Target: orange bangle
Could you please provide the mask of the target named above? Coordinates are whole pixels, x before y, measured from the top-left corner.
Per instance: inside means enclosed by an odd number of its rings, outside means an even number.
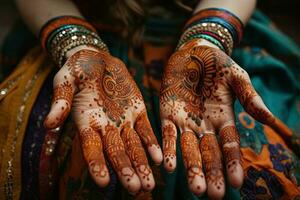
[[[41,29],[39,36],[41,43],[43,49],[46,50],[46,44],[49,37],[52,32],[60,27],[67,25],[79,25],[84,27],[88,29],[93,32],[97,32],[95,28],[89,23],[85,20],[81,18],[72,16],[59,16],[48,21]]]

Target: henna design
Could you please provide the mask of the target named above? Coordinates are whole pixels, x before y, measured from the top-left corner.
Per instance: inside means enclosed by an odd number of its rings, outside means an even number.
[[[69,107],[71,105],[73,97],[73,88],[71,84],[67,81],[66,81],[61,84],[57,86],[54,88],[53,97],[53,102],[58,102],[56,101],[61,99],[67,101]]]
[[[207,182],[213,184],[219,191],[223,185],[224,187],[224,183],[223,170],[221,160],[221,154],[217,140],[215,136],[211,134],[206,134],[201,138],[200,145],[201,153],[203,161],[203,164],[205,169]]]
[[[242,76],[233,76],[232,79],[232,86],[238,97],[242,105],[246,106],[247,108],[255,96],[257,96],[257,94],[254,89],[251,83],[243,78]]]
[[[99,106],[102,107],[103,112],[107,115],[107,117],[119,127],[126,117],[126,111],[130,108],[135,110],[139,107],[144,106],[142,103],[143,99],[134,81],[123,63],[119,60],[110,56],[107,52],[99,52],[87,50],[82,50],[75,54],[68,60],[67,65],[70,72],[75,78],[76,81],[81,88],[89,87],[95,91],[98,97],[92,100]]]
[[[188,131],[183,133],[182,132],[181,143],[182,153],[185,166],[186,166],[187,170],[192,167],[195,167],[202,168],[199,146],[198,148],[198,142],[196,136],[193,134],[195,133],[189,132]]]
[[[138,173],[143,181],[145,189],[150,190],[154,187],[154,179],[142,146],[138,137],[133,130],[122,136],[126,138],[125,148],[121,137],[120,132],[126,123],[135,123],[136,130],[147,146],[150,154],[156,155],[156,158],[162,157],[161,151],[153,132],[149,121],[146,114],[145,107],[142,96],[136,84],[123,63],[118,59],[113,57],[107,53],[95,50],[81,50],[71,55],[62,69],[58,72],[56,82],[64,79],[62,83],[55,83],[59,86],[55,89],[56,99],[65,99],[70,108],[72,100],[72,114],[77,127],[90,127],[82,130],[82,146],[90,171],[98,185],[103,186],[104,184],[98,179],[107,174],[107,182],[109,181],[102,150],[99,150],[101,139],[96,133],[101,133],[103,148],[112,166],[117,173],[122,183],[130,192],[135,193],[140,189],[141,183],[136,173],[131,164],[135,166]],[[72,89],[73,83],[76,87],[76,95],[72,96]],[[57,120],[63,122],[57,116],[62,116],[56,113]],[[155,159],[154,162],[159,163],[159,159]]]
[[[275,118],[269,110],[267,110],[263,104],[263,102],[261,102],[261,106],[263,106],[263,108],[259,108],[254,102],[251,102],[248,107],[245,108],[246,111],[254,117],[254,118],[262,123],[266,124],[271,125],[275,122]]]
[[[105,164],[105,161],[104,156],[102,152],[102,145],[100,137],[92,128],[82,128],[79,132],[80,134],[81,142],[84,154],[84,156],[89,166],[92,175],[103,180],[103,179],[107,178],[108,181],[109,172]]]
[[[174,167],[171,161],[177,160],[176,159],[176,133],[172,125],[169,124],[163,127],[163,149],[165,161],[167,165],[171,168],[173,168]]]
[[[205,115],[208,118],[206,102],[210,105],[213,104],[219,104],[224,101],[219,93],[219,88],[228,88],[225,76],[230,73],[227,69],[234,65],[233,61],[224,54],[217,50],[209,47],[201,46],[196,47],[189,44],[187,44],[179,51],[172,55],[165,70],[160,96],[160,101],[162,112],[162,118],[166,118],[166,116],[170,116],[177,121],[182,121],[181,116],[178,115],[181,109],[188,115],[184,117],[185,122],[189,117],[199,127]],[[233,99],[230,95],[228,99]],[[220,113],[224,111],[221,108]],[[193,40],[191,43],[195,43]]]
[[[113,167],[116,171],[121,172],[122,169],[126,167],[130,167],[131,166],[130,161],[128,157],[125,152],[125,148],[121,138],[116,127],[111,125],[106,125],[105,128],[105,133],[103,136],[103,142],[104,148]],[[132,174],[127,175],[132,177],[133,173],[133,171]]]
[[[221,144],[223,148],[223,155],[227,164],[227,168],[232,172],[236,169],[237,164],[240,163],[240,139],[237,131],[235,126],[226,126],[228,127],[224,127],[220,132]]]
[[[131,129],[129,124],[127,123],[123,129],[122,132],[121,137],[125,145],[126,150],[127,154],[132,162],[136,169],[136,171],[140,177],[140,179],[143,184],[145,189],[149,189],[153,187],[154,185],[154,181],[151,168],[148,164],[148,161],[145,153],[140,140],[136,132],[132,129]]]
[[[139,187],[139,183],[137,184],[136,180],[136,175],[134,170],[131,166],[130,160],[129,159],[125,151],[125,148],[121,138],[116,127],[112,125],[109,124],[105,126],[105,134],[103,134],[103,143],[105,151],[109,160],[112,165],[113,169],[117,172],[121,181],[125,187],[129,190],[138,190],[140,186]]]
[[[136,131],[144,142],[144,143],[147,147],[151,147],[153,145],[160,149],[160,146],[159,146],[156,138],[152,130],[152,128],[149,121],[147,117],[146,111],[142,111],[142,113],[136,118],[135,129]]]
[[[54,89],[52,101],[52,105],[51,112],[52,110],[52,115],[49,114],[46,118],[44,122],[45,127],[48,129],[52,129],[56,128],[62,124],[63,122],[67,117],[71,108],[73,96],[73,88],[71,84],[68,80],[67,80],[62,83],[56,85]],[[57,100],[65,100],[61,102]]]
[[[206,46],[201,45],[201,39],[194,39],[180,47],[180,49],[171,56],[165,69],[161,86],[160,97],[160,105],[161,119],[171,121],[174,125],[183,130],[191,129],[198,135],[202,135],[202,133],[210,133],[218,130],[230,121],[234,121],[233,105],[235,100],[235,94],[238,97],[245,110],[258,120],[270,124],[274,123],[272,114],[267,109],[254,89],[247,72],[240,67],[228,56],[220,50]],[[224,190],[224,179],[222,169],[221,155],[217,140],[214,135],[204,135],[200,142],[203,164],[206,174],[208,182],[208,186],[216,188],[215,193],[218,189],[220,195]],[[230,183],[234,186],[239,187],[242,182],[242,169],[239,164],[240,155],[239,148],[239,139],[235,129],[225,129],[221,134],[225,141],[232,141],[223,145],[223,151],[225,159],[227,163],[227,168],[234,169],[235,164],[238,166],[234,178],[230,178]],[[164,143],[168,144],[167,140],[172,139],[164,138]],[[233,94],[232,90],[236,93]],[[166,148],[166,151],[170,150]]]
[[[257,120],[265,124],[269,124],[270,125],[275,122],[275,118],[271,113],[265,106],[263,102],[258,95],[250,82],[242,78],[242,76],[233,76],[232,79],[232,86],[238,97],[241,103],[244,107],[246,111],[250,114]],[[256,100],[255,102],[255,98],[259,100],[258,101]]]
[[[195,176],[199,176],[203,178],[204,178],[204,176],[202,172],[202,165],[201,161],[200,152],[197,139],[193,132],[185,132],[183,134],[182,132],[181,145],[182,153],[184,164],[187,170],[187,171],[191,171],[188,174],[188,181],[190,185],[195,177]],[[200,170],[196,170],[197,167]]]

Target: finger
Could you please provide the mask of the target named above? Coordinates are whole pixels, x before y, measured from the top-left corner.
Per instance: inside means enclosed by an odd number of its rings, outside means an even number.
[[[156,164],[160,164],[161,163],[163,158],[161,149],[158,143],[153,131],[150,123],[147,116],[146,112],[142,112],[137,118],[136,120],[135,127],[134,127],[139,136],[142,140],[145,145],[147,146],[148,150],[149,153],[151,157]]]
[[[84,157],[88,165],[89,171],[91,175],[94,180],[100,187],[104,187],[108,184],[110,179],[108,170],[106,166],[104,157],[103,152],[101,139],[98,133],[91,128],[89,127],[83,127],[79,129],[80,137],[83,151]]]
[[[222,168],[221,153],[220,151],[218,142],[214,134],[204,134],[200,141],[200,148],[204,167],[205,171],[205,175],[207,184],[207,192],[209,197],[213,199],[220,199],[224,196],[225,192],[225,186],[223,172]]]
[[[252,85],[250,79],[248,75],[244,70],[240,69],[241,72],[237,73],[232,76],[231,85],[240,102],[248,113],[257,120],[262,123],[270,125],[274,123],[275,119],[272,113],[271,113],[255,90]]]
[[[205,192],[206,188],[206,184],[204,176],[202,169],[201,157],[199,148],[199,144],[197,138],[194,133],[190,131],[187,131],[182,133],[181,140],[181,147],[184,164],[188,174],[188,181],[190,190],[197,195],[200,195]]]
[[[117,128],[112,125],[109,124],[105,126],[105,130],[102,130],[102,135],[103,145],[108,158],[114,169],[117,173],[122,184],[130,193],[134,194],[138,192],[141,186],[139,179],[131,165],[130,160],[127,155],[125,151],[124,145],[120,136]]]
[[[239,135],[236,128],[234,124],[230,125],[228,125],[222,128],[221,128],[219,133],[223,152],[223,156],[225,160],[228,179],[230,183],[233,187],[237,188],[241,187],[241,186],[243,182],[243,169],[241,165],[240,141]]]
[[[163,144],[164,164],[165,169],[169,172],[171,172],[175,170],[176,166],[176,144],[177,132],[176,127],[171,121],[167,120],[163,120],[162,123]]]
[[[55,77],[53,83],[53,96],[51,109],[44,122],[44,124],[45,128],[49,129],[53,129],[63,124],[64,121],[67,117],[71,109],[72,102],[74,91],[75,93],[75,87],[73,77],[68,73],[66,68],[62,68]]]
[[[121,136],[125,146],[126,152],[130,159],[132,164],[133,164],[141,182],[143,189],[149,191],[153,189],[155,185],[155,183],[151,168],[148,164],[148,161],[141,142],[140,139],[135,131],[129,126],[131,125],[125,125],[125,126],[122,131]]]

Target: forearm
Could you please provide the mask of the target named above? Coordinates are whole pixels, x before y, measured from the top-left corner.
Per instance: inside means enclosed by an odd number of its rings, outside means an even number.
[[[38,35],[41,28],[47,21],[58,16],[67,15],[82,17],[82,16],[74,3],[68,0],[16,0],[16,3],[19,10],[23,19],[25,22],[35,35]]]
[[[194,10],[194,13],[207,8],[222,8],[227,10],[231,12],[237,16],[243,23],[244,24],[246,24],[252,13],[254,9],[256,4],[256,0],[221,0],[223,1],[217,0],[201,0]]]

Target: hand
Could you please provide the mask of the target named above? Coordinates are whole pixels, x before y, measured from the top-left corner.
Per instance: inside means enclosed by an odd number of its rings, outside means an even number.
[[[243,181],[243,169],[241,165],[239,136],[235,126],[233,106],[236,95],[246,111],[258,121],[269,124],[273,123],[274,118],[252,86],[250,79],[246,71],[239,66],[229,57],[219,49],[201,45],[203,40],[196,39],[186,44],[171,56],[165,69],[160,96],[160,107],[163,135],[164,166],[169,173],[174,170],[176,166],[176,148],[177,126],[181,134],[181,148],[185,166],[187,170],[188,183],[191,191],[198,195],[204,193],[207,187],[208,197],[215,199],[219,199],[223,197],[225,192],[225,187],[221,151],[216,136],[219,135],[229,181],[232,186],[237,188],[241,186]],[[205,170],[205,177],[202,169],[202,162]]]
[[[105,52],[96,50],[80,50],[69,57],[66,63],[55,76],[54,81],[54,96],[51,110],[44,123],[46,128],[52,129],[62,125],[68,114],[72,109],[72,114],[79,131],[84,157],[87,163],[91,175],[95,182],[101,187],[106,186],[109,182],[109,174],[103,152],[104,151],[113,168],[117,173],[124,187],[131,193],[135,193],[141,188],[148,191],[153,189],[155,184],[152,172],[142,145],[143,142],[155,163],[158,164],[162,161],[162,153],[152,129],[146,113],[146,108],[141,94],[137,86],[122,61]]]

